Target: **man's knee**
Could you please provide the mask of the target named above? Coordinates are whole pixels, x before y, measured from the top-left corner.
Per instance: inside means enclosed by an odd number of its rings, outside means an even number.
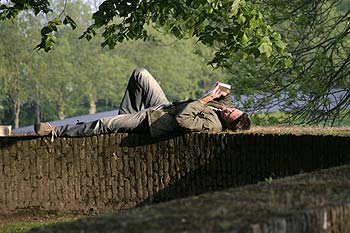
[[[154,79],[153,77],[147,69],[141,67],[137,67],[133,72],[133,76],[132,74],[131,79],[134,79],[135,82],[139,83],[139,85],[148,85],[148,83],[152,82],[153,78]]]
[[[137,67],[133,72],[134,75],[132,75],[136,77],[140,77],[142,78],[151,76],[151,75],[148,70],[142,67]]]

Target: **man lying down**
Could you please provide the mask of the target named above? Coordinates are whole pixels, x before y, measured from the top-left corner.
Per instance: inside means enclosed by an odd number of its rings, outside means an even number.
[[[202,97],[197,100],[187,100],[170,103],[160,86],[151,74],[146,69],[140,68],[136,68],[133,72],[129,80],[128,85],[120,106],[118,115],[80,124],[73,125],[55,126],[48,123],[36,123],[34,127],[36,134],[42,136],[49,135],[53,137],[68,136],[68,137],[81,136],[88,136],[101,134],[121,132],[142,133],[148,133],[152,136],[164,136],[173,132],[208,131],[212,132],[226,130],[246,130],[250,129],[251,121],[247,113],[235,108],[229,95],[229,89],[221,85],[222,83],[218,82]]]

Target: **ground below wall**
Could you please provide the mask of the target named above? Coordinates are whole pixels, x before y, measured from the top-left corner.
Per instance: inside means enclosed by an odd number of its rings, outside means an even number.
[[[80,232],[91,233],[99,232],[103,233],[112,232],[127,233],[131,232],[135,233],[154,232],[181,233],[187,232],[200,233],[236,233],[240,232],[253,233],[343,233],[350,232],[350,165],[327,169],[312,173],[298,175],[247,186],[208,193],[197,196],[136,208],[121,212],[89,218],[84,218],[80,220],[31,230],[30,233],[76,233]]]
[[[244,185],[274,178],[350,163],[350,136],[339,136],[252,134],[223,133],[219,134],[192,133],[184,135],[174,135],[159,140],[142,135],[114,134],[75,138],[57,138],[54,142],[50,142],[50,138],[28,137],[16,137],[0,138],[0,210],[2,214],[28,208],[69,212],[85,212],[92,208],[102,211],[114,209],[123,209],[156,201],[161,201]]]
[[[102,233],[117,232],[124,233],[155,232],[178,233],[190,232],[197,233],[230,233],[235,232],[258,233],[345,233],[350,232],[350,179],[350,165],[327,169],[312,173],[304,174],[243,187],[208,193],[197,196],[132,209],[107,215],[102,215],[92,218],[84,218],[80,220],[31,230],[31,233],[49,232],[54,233],[70,233],[79,232],[92,233],[97,232]]]

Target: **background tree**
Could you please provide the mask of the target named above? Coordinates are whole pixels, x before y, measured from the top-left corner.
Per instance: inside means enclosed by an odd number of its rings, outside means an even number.
[[[230,80],[234,83],[236,96],[238,99],[242,95],[251,95],[249,99],[244,99],[245,106],[253,112],[269,111],[269,107],[291,114],[283,115],[282,122],[301,123],[316,123],[333,124],[340,121],[349,114],[350,97],[349,58],[350,60],[349,35],[350,29],[348,21],[349,17],[349,11],[338,11],[341,1],[329,1],[325,0],[319,1],[290,1],[284,5],[284,1],[274,0],[262,0],[257,2],[270,23],[285,39],[288,44],[288,49],[293,55],[293,65],[287,69],[277,66],[271,68],[263,66],[250,57],[246,60],[242,59],[240,53],[232,59],[230,72],[236,77]]]
[[[208,1],[196,0],[187,1],[181,0],[147,0],[143,1],[133,0],[105,0],[99,6],[98,11],[94,13],[92,17],[94,21],[87,29],[82,36],[89,40],[96,35],[98,28],[103,28],[102,34],[105,39],[102,45],[114,48],[117,43],[126,40],[147,39],[149,34],[147,29],[148,25],[157,24],[178,38],[183,38],[187,35],[198,38],[199,42],[217,49],[211,64],[215,66],[224,66],[228,57],[238,50],[242,51],[247,55],[251,54],[258,58],[274,60],[274,55],[289,56],[284,52],[285,46],[278,33],[273,32],[271,27],[264,22],[262,13],[251,1],[239,0],[212,0]],[[49,0],[33,1],[28,0],[16,1],[11,0],[0,5],[0,20],[11,19],[15,17],[23,10],[32,9],[35,14],[43,13],[47,14],[51,11]],[[59,17],[55,17],[41,29],[42,41],[37,47],[49,51],[55,42],[55,33],[62,24],[70,25],[74,29],[77,23],[66,13],[66,0]],[[289,62],[287,57],[285,63]]]
[[[348,1],[333,0],[307,1],[297,0],[285,2],[281,0],[258,0],[249,2],[243,0],[177,1],[128,1],[106,0],[102,2],[90,21],[91,8],[78,1],[67,1],[57,4],[50,4],[46,1],[3,1],[0,10],[0,19],[23,18],[23,9],[32,9],[31,15],[38,14],[40,23],[47,25],[41,30],[42,43],[38,47],[49,51],[57,39],[56,50],[62,50],[51,57],[37,54],[42,64],[27,65],[25,69],[15,68],[16,72],[26,71],[30,85],[36,82],[46,84],[41,75],[35,76],[33,71],[50,73],[50,77],[66,78],[67,82],[60,81],[66,87],[41,88],[41,97],[51,101],[41,101],[43,108],[48,110],[45,119],[51,119],[55,110],[59,109],[52,99],[64,91],[74,90],[66,93],[65,106],[62,114],[67,116],[95,111],[94,108],[104,110],[115,108],[122,95],[132,68],[138,65],[146,65],[159,80],[171,99],[176,99],[188,97],[196,98],[212,80],[225,80],[229,77],[234,88],[233,93],[237,99],[244,103],[246,109],[254,113],[273,108],[285,112],[283,119],[271,119],[279,122],[332,124],[349,115],[349,57],[348,39],[349,27],[348,22],[349,14]],[[224,72],[217,68],[214,72],[203,64],[210,60],[214,67],[224,67]],[[75,40],[80,35],[93,41],[87,43]],[[101,41],[103,46],[114,47],[115,50],[108,51],[97,46]],[[29,106],[32,98],[28,98],[22,106]],[[293,63],[288,58],[288,52],[293,53]],[[178,41],[178,39],[188,37],[194,40]],[[136,39],[146,39],[146,43],[139,41],[126,41]],[[5,73],[10,72],[8,66],[2,66]],[[76,26],[76,31],[72,33],[67,32]],[[4,52],[7,46],[3,44],[0,49]],[[287,49],[281,38],[289,43]],[[28,35],[20,28],[19,34]],[[53,86],[58,85],[59,80],[54,80]],[[15,42],[14,38],[2,43]],[[196,41],[204,42],[193,46]],[[280,56],[285,58],[281,64]],[[49,6],[54,10],[51,14]],[[204,48],[203,44],[211,48]]]
[[[0,67],[2,71],[0,80],[5,84],[0,87],[5,91],[0,93],[0,117],[1,124],[14,124],[15,115],[14,105],[9,103],[9,98],[7,90],[13,92],[16,82],[20,81],[24,85],[19,86],[23,97],[20,105],[21,109],[18,119],[20,126],[33,124],[39,114],[42,121],[49,121],[71,116],[110,110],[118,107],[125,90],[129,76],[136,66],[145,66],[154,74],[169,95],[172,100],[190,97],[199,97],[212,82],[225,79],[224,73],[206,66],[208,59],[212,54],[212,50],[207,48],[193,40],[179,40],[160,31],[151,29],[149,40],[145,41],[131,41],[118,45],[114,50],[102,49],[99,44],[102,39],[97,36],[91,42],[77,39],[83,33],[84,25],[71,32],[69,26],[59,28],[55,49],[48,53],[32,49],[40,36],[39,33],[40,23],[47,20],[45,15],[40,16],[38,20],[28,20],[34,16],[31,12],[20,14],[15,20],[24,22],[12,24],[6,21],[0,24],[2,36],[0,40]],[[79,25],[87,24],[91,7],[79,1],[72,1],[67,4],[67,11],[76,18]],[[11,69],[21,75],[11,79]],[[12,63],[5,55],[5,51],[13,56]],[[27,55],[24,60],[23,53]],[[22,65],[12,65],[17,63]]]
[[[136,41],[126,42],[120,45],[116,49],[118,54],[123,57],[127,57],[131,64],[135,64],[135,66],[142,66],[150,70],[161,84],[165,92],[170,100],[176,100],[190,98],[199,98],[203,93],[205,89],[209,87],[217,80],[226,80],[225,73],[218,69],[214,71],[212,67],[206,65],[213,51],[200,44],[196,44],[195,39],[183,40],[178,40],[174,37],[169,35],[165,35],[161,32],[155,30],[151,31],[152,41],[146,42]]]
[[[27,28],[26,22],[18,22],[19,27],[15,27],[10,24],[2,24],[0,32],[0,40],[3,45],[1,46],[2,68],[2,89],[5,96],[4,100],[6,104],[3,105],[3,114],[10,116],[4,123],[9,124],[13,122],[14,127],[18,127],[22,104],[28,99],[28,87],[32,87],[32,83],[28,76],[28,65],[31,60],[28,44],[27,42],[28,36],[25,32],[26,26]],[[14,43],[5,43],[11,41]]]

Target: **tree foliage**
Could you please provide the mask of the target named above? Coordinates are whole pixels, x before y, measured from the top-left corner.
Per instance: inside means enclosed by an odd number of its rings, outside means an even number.
[[[349,114],[350,96],[349,63],[350,59],[349,36],[349,0],[295,0],[286,2],[282,0],[257,0],[253,1],[239,0],[144,0],[103,0],[91,17],[91,9],[76,1],[51,2],[45,1],[12,0],[0,1],[0,20],[10,20],[26,24],[26,17],[37,15],[45,27],[38,26],[38,22],[13,30],[25,36],[26,40],[19,42],[17,33],[12,37],[6,32],[0,39],[0,52],[10,51],[25,45],[31,48],[36,46],[27,41],[42,41],[36,48],[51,52],[47,54],[40,51],[33,54],[32,64],[16,65],[16,71],[23,77],[22,81],[32,88],[37,79],[41,86],[50,81],[43,81],[48,77],[61,77],[61,81],[56,80],[46,93],[41,93],[41,99],[51,99],[50,103],[42,102],[43,108],[49,109],[47,119],[54,118],[52,112],[62,109],[62,114],[67,116],[82,113],[95,105],[97,109],[104,110],[118,106],[129,72],[136,66],[145,66],[152,71],[160,81],[172,100],[187,97],[197,98],[212,80],[229,78],[234,88],[233,93],[237,99],[245,104],[244,109],[254,113],[274,108],[287,113],[283,119],[273,119],[274,122],[333,124]],[[12,77],[11,66],[1,66],[8,61],[3,56],[0,60],[0,76],[4,82]],[[65,107],[51,96],[59,96],[59,91],[65,92]],[[224,75],[219,68],[214,73],[202,65],[209,61],[215,68],[224,67]],[[5,94],[10,86],[7,84],[0,87]],[[22,105],[27,107],[33,98],[28,98]],[[103,47],[116,48],[113,50],[101,49],[99,43]],[[21,12],[28,9],[33,10],[27,15]],[[13,49],[8,49],[9,41],[14,44]],[[186,41],[176,41],[184,38],[194,38]],[[78,36],[91,41],[82,40],[77,41]],[[28,32],[36,36],[29,39]],[[23,49],[19,50],[24,53],[31,53]],[[88,91],[89,95],[78,89]],[[6,112],[0,108],[0,114]],[[7,99],[1,95],[0,100]],[[75,29],[72,33],[67,30]],[[192,52],[203,57],[195,56]]]
[[[49,121],[71,116],[92,113],[100,111],[114,110],[118,107],[125,90],[129,76],[134,68],[138,66],[146,66],[162,85],[170,100],[189,98],[198,98],[208,86],[217,80],[225,80],[225,75],[219,70],[214,70],[206,64],[213,51],[191,39],[178,41],[174,36],[166,35],[158,30],[150,29],[150,38],[147,42],[139,41],[130,41],[117,45],[114,50],[104,49],[99,46],[99,41],[103,39],[97,35],[92,41],[78,40],[79,35],[83,33],[83,26],[72,32],[69,28],[61,28],[57,35],[57,41],[53,50],[48,53],[41,50],[32,50],[40,35],[40,24],[31,12],[23,13],[11,22],[5,21],[0,23],[0,124],[13,124],[14,128],[16,106],[20,109],[17,121],[19,126],[29,125],[33,123],[39,108],[42,121]],[[90,6],[77,1],[69,4],[66,11],[75,18],[79,24],[88,23]],[[22,98],[19,105],[14,106],[17,89]],[[41,17],[41,21],[45,21],[45,17]]]
[[[15,128],[19,126],[19,116],[21,112],[21,105],[29,99],[29,92],[27,87],[33,85],[32,81],[29,77],[31,62],[30,48],[26,46],[27,36],[20,36],[25,28],[25,23],[19,22],[18,27],[8,24],[7,27],[2,27],[0,31],[0,40],[2,45],[0,50],[0,54],[3,59],[0,70],[2,70],[0,77],[2,89],[2,98],[8,107],[7,109],[3,109],[5,114],[8,115],[6,123],[13,123]],[[9,43],[12,41],[17,41],[17,43]],[[8,43],[4,43],[5,39]]]
[[[256,6],[249,1],[241,0],[148,0],[141,1],[136,0],[105,0],[100,5],[97,11],[92,15],[93,23],[88,27],[81,37],[89,40],[97,34],[97,29],[102,28],[104,40],[102,46],[108,46],[113,49],[117,44],[126,40],[146,39],[150,36],[146,26],[155,24],[166,29],[170,33],[180,39],[188,36],[195,37],[205,45],[216,48],[216,52],[211,62],[212,66],[222,67],[227,64],[227,60],[238,50],[243,51],[245,56],[253,55],[258,58],[275,62],[282,56],[286,65],[290,63],[289,54],[285,53],[285,45],[278,34],[263,20],[263,15]],[[24,0],[13,0],[0,6],[0,19],[12,19],[21,11],[33,8],[35,15],[41,12],[46,14],[51,11],[49,2],[45,0],[38,1]],[[64,7],[59,16],[49,21],[41,30],[42,41],[36,46],[47,51],[51,50],[56,40],[55,33],[62,24],[69,25],[74,29],[78,26],[71,16],[66,14]]]
[[[231,72],[240,78],[232,79],[238,89],[237,94],[251,95],[251,97],[245,100],[246,104],[252,111],[261,112],[262,109],[275,108],[291,114],[281,120],[293,123],[305,123],[309,124],[322,122],[331,125],[349,115],[350,97],[350,58],[349,35],[350,31],[349,20],[349,10],[339,11],[339,4],[343,1],[330,1],[324,0],[306,1],[294,0],[285,5],[283,0],[260,0],[259,5],[264,11],[267,19],[276,30],[281,33],[287,42],[289,51],[293,54],[293,65],[287,69],[276,66],[273,70],[257,63],[254,59],[242,60],[238,57],[231,60],[232,64]]]

